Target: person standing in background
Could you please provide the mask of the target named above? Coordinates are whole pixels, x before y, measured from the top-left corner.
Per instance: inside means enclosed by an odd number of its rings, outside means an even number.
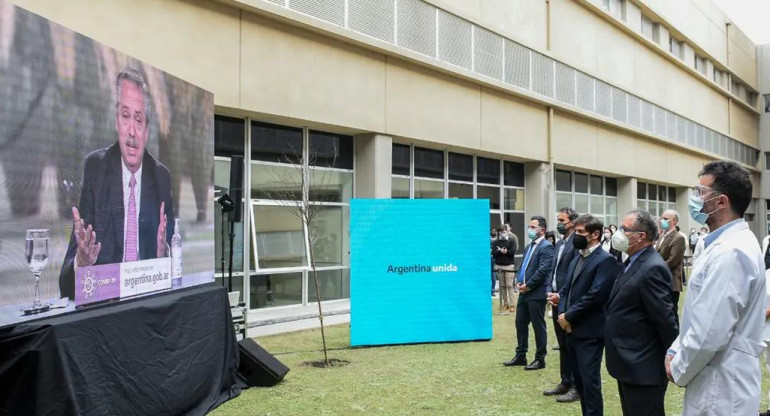
[[[515,253],[514,242],[509,237],[504,226],[500,225],[497,229],[498,237],[492,245],[492,255],[494,260],[501,300],[501,311],[510,308],[511,313],[516,310],[513,301],[514,257]]]
[[[657,246],[657,250],[669,268],[672,277],[671,286],[671,298],[675,314],[678,322],[678,307],[679,297],[683,287],[684,257],[686,246],[686,240],[676,229],[679,219],[678,213],[673,210],[667,210],[661,215],[660,224],[663,233]]]

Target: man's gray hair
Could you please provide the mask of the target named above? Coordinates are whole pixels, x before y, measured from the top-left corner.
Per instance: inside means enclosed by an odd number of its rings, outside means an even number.
[[[658,229],[656,221],[649,212],[641,209],[636,209],[629,212],[627,215],[635,215],[634,230],[646,233],[646,239],[651,243],[657,236]]]
[[[670,209],[665,211],[664,210],[663,214],[671,214],[674,218],[678,225],[679,221],[679,216],[677,211]]]
[[[122,90],[122,81],[126,80],[141,88],[144,97],[145,117],[145,122],[146,128],[149,127],[149,123],[151,116],[151,96],[149,88],[144,76],[140,71],[130,67],[126,67],[116,76],[116,112],[119,106]]]

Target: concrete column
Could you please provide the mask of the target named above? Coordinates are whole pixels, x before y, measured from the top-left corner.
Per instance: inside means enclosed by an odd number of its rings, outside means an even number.
[[[551,200],[550,195],[552,192],[549,179],[550,171],[548,163],[538,162],[532,162],[530,163],[525,163],[525,182],[526,186],[525,190],[526,206],[525,212],[527,222],[533,215],[540,215],[544,217],[548,220],[548,229],[555,229],[555,224],[552,224],[553,220],[553,214],[557,208],[551,206]]]
[[[689,214],[688,201],[689,200],[690,188],[686,187],[677,187],[676,192],[677,199],[676,206],[676,210],[679,215],[679,223],[680,229],[688,235],[691,228],[694,228],[699,231],[702,225],[694,221]]]
[[[392,137],[375,133],[356,135],[355,140],[355,198],[391,198],[392,149]]]
[[[624,178],[618,178],[617,182],[618,182],[617,196],[618,200],[618,223],[622,222],[628,212],[638,207],[637,198],[637,179],[632,177],[626,177]]]

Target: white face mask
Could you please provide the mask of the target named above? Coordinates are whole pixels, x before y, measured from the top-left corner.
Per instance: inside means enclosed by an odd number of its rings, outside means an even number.
[[[613,248],[622,252],[627,253],[631,245],[629,240],[623,231],[617,230],[612,236],[611,242]],[[635,245],[639,242],[632,244]]]

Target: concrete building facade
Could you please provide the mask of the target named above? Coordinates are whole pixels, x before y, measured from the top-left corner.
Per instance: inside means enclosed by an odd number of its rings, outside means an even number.
[[[312,244],[323,271],[321,291],[331,305],[344,305],[349,295],[349,198],[490,198],[490,225],[509,222],[524,242],[524,225],[530,215],[545,214],[552,222],[559,207],[567,205],[601,217],[608,224],[617,224],[624,212],[639,206],[657,215],[669,207],[679,211],[684,232],[695,226],[687,214],[687,194],[704,162],[723,158],[737,161],[752,172],[755,197],[745,217],[761,238],[770,225],[770,185],[759,155],[770,150],[770,131],[764,111],[770,100],[770,49],[757,47],[709,0],[221,0],[114,0],[110,2],[13,0],[16,4],[214,92],[217,113],[215,183],[227,188],[231,155],[245,156],[245,218],[236,231],[236,278],[256,323],[278,310],[296,316],[313,304],[315,289],[308,277],[308,251]],[[286,200],[305,196],[324,206],[311,242],[303,225],[287,213]],[[298,176],[303,165],[311,178],[324,176],[329,182],[299,186]]]

